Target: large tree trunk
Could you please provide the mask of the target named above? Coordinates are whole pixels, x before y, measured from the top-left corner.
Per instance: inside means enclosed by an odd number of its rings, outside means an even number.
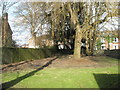
[[[81,56],[80,52],[81,54],[81,45],[82,35],[80,31],[80,27],[79,23],[76,27],[76,33],[75,37],[74,50],[74,58],[80,58]]]
[[[54,45],[55,43],[55,38],[54,27],[54,21],[51,21],[52,30],[51,28],[52,31],[51,32]]]
[[[74,48],[74,58],[81,58],[81,53],[80,55],[81,51],[81,47],[82,33],[82,28],[81,28],[78,20],[77,11],[73,10],[75,11],[72,10],[70,3],[68,5],[71,17],[71,21],[72,21],[75,27],[76,31],[75,37]]]
[[[35,49],[36,47],[36,33],[34,32],[35,30],[34,24],[32,24],[31,31],[32,36],[34,45]]]

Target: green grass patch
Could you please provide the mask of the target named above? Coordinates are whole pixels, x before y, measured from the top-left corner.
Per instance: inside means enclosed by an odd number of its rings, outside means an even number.
[[[13,84],[13,86],[11,87],[18,88],[101,88],[100,82],[99,78],[98,80],[99,75],[113,75],[118,74],[118,68],[117,66],[115,67],[98,68],[46,68],[42,70],[34,72],[34,70],[19,71],[19,73],[15,72],[10,73],[12,72],[3,73],[3,82],[8,82],[8,80],[11,84],[13,79],[15,83],[17,80],[17,83]],[[106,78],[106,85],[105,85],[101,87],[105,87],[109,85],[110,85],[109,80],[114,80],[111,78]],[[117,78],[117,76],[113,76],[116,78]],[[112,82],[113,83],[117,81]],[[100,77],[102,80],[101,76]],[[107,81],[108,79],[108,83]],[[101,83],[102,85],[102,82]]]
[[[99,64],[105,65],[108,66],[109,64],[114,65],[118,65],[118,62],[120,59],[113,58],[106,56],[94,56],[96,57],[91,57],[91,60],[94,61],[95,61]]]

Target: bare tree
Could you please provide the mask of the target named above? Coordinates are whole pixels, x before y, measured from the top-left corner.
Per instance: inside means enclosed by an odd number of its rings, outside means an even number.
[[[35,45],[36,47],[36,41],[35,43],[36,39],[36,35],[38,31],[43,32],[41,28],[42,28],[43,25],[46,21],[45,16],[46,18],[46,11],[45,13],[46,10],[45,3],[41,2],[24,2],[26,3],[21,3],[18,7],[17,5],[17,10],[14,12],[18,15],[16,16],[21,20],[15,25],[20,26],[24,26],[28,29],[29,29],[34,40]]]
[[[106,2],[93,2],[89,3],[85,2],[79,2],[75,3],[71,2],[61,3],[54,2],[50,3],[25,3],[21,5],[23,6],[19,6],[18,14],[22,17],[22,20],[20,20],[30,27],[32,35],[34,36],[35,33],[35,29],[38,25],[38,23],[45,23],[48,25],[50,25],[52,38],[56,40],[59,39],[59,40],[63,38],[65,41],[65,32],[66,32],[64,28],[67,26],[69,26],[69,24],[65,25],[67,21],[66,17],[69,17],[70,19],[70,28],[74,29],[75,33],[74,37],[71,38],[75,39],[74,44],[74,56],[75,58],[79,58],[81,57],[80,53],[81,51],[82,39],[85,38],[87,42],[86,41],[87,47],[87,51],[91,53],[91,56],[93,53],[98,31],[100,30],[98,27],[99,25],[105,23],[103,22],[108,22],[110,17],[114,17],[118,14],[116,14],[116,9],[112,9],[117,7],[114,6],[118,4],[115,3],[113,4]],[[35,12],[36,11],[38,12]]]
[[[71,17],[71,21],[74,23],[76,31],[75,41],[74,56],[76,58],[80,58],[80,54],[81,50],[80,45],[81,47],[81,41],[84,35],[84,32],[88,31],[89,32],[88,36],[89,34],[89,44],[90,42],[89,47],[91,52],[93,55],[94,45],[95,47],[96,34],[97,36],[96,32],[98,29],[98,25],[104,22],[108,22],[109,21],[108,18],[111,17],[116,16],[116,11],[112,8],[113,7],[109,8],[108,7],[112,6],[110,4],[105,2],[95,3],[92,2],[89,4],[81,2],[81,3],[78,4],[68,3],[68,5]],[[80,10],[80,13],[81,17],[78,17],[78,13]],[[80,20],[83,22],[79,23],[79,18],[83,20]],[[82,7],[78,9],[78,12],[76,8],[77,7]],[[84,12],[87,10],[89,10],[89,12],[87,13]],[[114,7],[115,9],[115,5],[113,5]],[[110,12],[113,11],[113,13]],[[108,9],[106,9],[107,7]],[[98,9],[95,9],[96,8]]]
[[[1,11],[2,15],[5,13],[7,13],[10,7],[11,7],[18,2],[11,2],[9,1],[5,2],[4,0],[0,2]]]

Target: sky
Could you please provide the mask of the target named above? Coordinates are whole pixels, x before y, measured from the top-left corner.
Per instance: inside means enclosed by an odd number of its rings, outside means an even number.
[[[16,4],[9,8],[8,13],[8,20],[11,27],[12,32],[13,30],[12,39],[16,41],[18,45],[28,44],[29,38],[30,40],[31,35],[29,31],[29,30],[26,29],[25,31],[24,28],[20,27],[15,27],[14,25],[15,21],[19,22],[20,21],[16,19],[18,18],[16,18],[14,13],[15,9],[15,7],[20,3]]]
[[[9,22],[9,23],[13,32],[12,39],[13,37],[13,41],[14,39],[17,43],[17,44],[21,45],[26,44],[28,44],[29,40],[31,37],[30,31],[21,27],[15,27],[14,25],[15,21],[19,21],[18,22],[20,21],[16,18],[14,13],[12,12],[16,9],[14,8],[20,3],[18,3],[9,8],[8,13],[9,17],[8,15],[9,20],[8,18]],[[118,22],[117,17],[115,20],[115,18],[111,21],[113,22],[106,23],[104,26],[106,28],[110,30],[118,27]],[[99,24],[99,27],[103,27],[103,25],[102,23],[100,26]],[[104,18],[104,15],[103,16]]]

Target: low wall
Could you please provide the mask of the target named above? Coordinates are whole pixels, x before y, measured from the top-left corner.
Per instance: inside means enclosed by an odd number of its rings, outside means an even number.
[[[26,60],[30,60],[35,59],[33,60],[38,59],[40,59],[49,57],[54,56],[55,52],[55,50],[54,49],[46,48],[35,49],[31,48],[2,48],[2,64],[6,64],[18,62]]]
[[[120,59],[120,49],[116,50],[106,50],[104,51],[104,55],[115,58]]]

